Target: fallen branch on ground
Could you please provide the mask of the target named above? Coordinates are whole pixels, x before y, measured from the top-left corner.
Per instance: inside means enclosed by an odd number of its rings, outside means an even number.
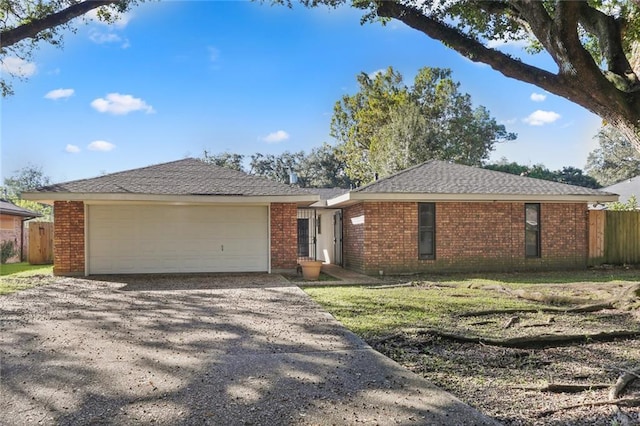
[[[548,416],[557,412],[578,408],[585,407],[599,406],[612,405],[632,407],[635,406],[640,406],[640,398],[621,398],[619,399],[603,401],[598,401],[587,403],[583,403],[561,407],[554,409],[546,410],[538,413],[537,417],[543,417]]]
[[[604,384],[600,383],[596,384],[577,384],[555,383],[550,383],[544,386],[514,386],[514,389],[525,390],[530,390],[543,392],[556,393],[577,393],[586,391],[590,390],[601,389],[605,389],[610,387],[610,384]]]
[[[464,312],[456,316],[460,317],[485,316],[504,314],[527,313],[535,313],[539,312],[544,313],[582,313],[597,312],[606,309],[613,309],[614,305],[610,302],[606,302],[604,303],[600,303],[587,305],[583,305],[571,308],[555,308],[551,307],[529,308],[498,309],[478,311]]]
[[[609,400],[615,400],[620,398],[620,396],[624,390],[631,382],[640,377],[640,367],[633,370],[627,371],[620,375],[615,384],[611,388],[609,392]],[[616,405],[614,408],[614,413],[622,426],[631,425],[632,421],[629,416]]]
[[[472,343],[511,348],[530,349],[544,348],[565,346],[577,343],[586,343],[590,341],[606,342],[618,339],[631,338],[640,336],[640,330],[622,330],[589,334],[581,334],[575,335],[569,334],[528,336],[516,337],[501,339],[472,336],[444,332],[432,329],[419,329],[415,331],[419,334],[426,334],[445,339],[465,343]]]

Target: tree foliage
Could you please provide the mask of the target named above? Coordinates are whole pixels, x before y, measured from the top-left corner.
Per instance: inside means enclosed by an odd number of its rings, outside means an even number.
[[[505,159],[496,163],[483,166],[487,169],[513,174],[562,183],[590,188],[600,188],[601,186],[596,179],[585,174],[581,169],[569,166],[566,166],[559,170],[551,171],[542,164],[538,164],[531,166],[522,165],[515,162],[509,162]]]
[[[301,0],[306,5],[312,7],[322,4],[332,7],[348,4],[366,11],[364,21],[396,19],[453,49],[472,61],[484,63],[506,76],[534,85],[576,103],[598,115],[606,122],[616,126],[640,152],[640,2],[636,0],[584,0],[574,1],[554,0],[534,1],[510,0]],[[528,64],[522,59],[503,52],[493,44],[501,42],[527,42],[529,53],[544,51],[553,59],[555,66],[546,69]],[[290,0],[271,0],[275,3],[291,4]]]
[[[599,183],[606,186],[640,175],[640,154],[633,147],[629,140],[622,135],[617,129],[611,126],[604,126],[597,135],[599,143],[599,147],[590,153],[587,160],[586,170],[588,174],[598,180]]]
[[[451,160],[461,164],[480,165],[487,159],[496,142],[515,139],[515,135],[507,132],[504,126],[498,124],[484,107],[473,108],[470,95],[458,92],[459,84],[452,79],[450,69],[424,68],[419,71],[412,86],[406,86],[400,73],[390,67],[385,71],[372,76],[362,73],[357,76],[359,91],[353,95],[346,95],[335,104],[331,127],[331,135],[341,143],[339,147],[341,157],[346,164],[349,178],[363,184],[373,181],[375,175],[385,176],[430,159]]]
[[[202,160],[207,163],[239,171],[243,171],[243,164],[244,156],[239,154],[226,152],[215,154],[210,154],[206,149],[203,154]]]
[[[36,220],[47,221],[53,220],[53,210],[51,206],[27,200],[20,199],[23,192],[31,191],[50,184],[50,178],[43,172],[42,167],[30,164],[14,172],[12,176],[4,179],[4,184],[2,187],[2,197],[18,206],[41,214],[42,216]]]
[[[640,206],[637,199],[635,195],[631,195],[626,202],[622,202],[618,201],[610,203],[607,203],[607,210],[618,211],[634,211],[639,210]]]
[[[145,0],[87,0],[83,1],[75,0],[0,0],[0,60],[4,61],[11,57],[26,61],[31,58],[34,50],[42,43],[48,43],[55,46],[62,46],[64,31],[75,31],[74,22],[76,18],[80,17],[93,10],[98,9],[97,17],[101,20],[108,23],[114,22],[120,14],[126,12],[131,6]],[[0,81],[0,88],[4,97],[13,93],[11,83],[3,77]],[[12,77],[21,77],[15,72]]]
[[[327,142],[319,147],[314,148],[307,154],[303,151],[293,153],[286,151],[277,155],[256,153],[251,155],[248,169],[244,167],[244,155],[226,152],[217,154],[211,154],[205,150],[202,159],[203,161],[220,166],[275,180],[279,182],[289,184],[293,173],[296,178],[295,184],[300,187],[329,188],[337,187],[344,188],[350,188],[351,182],[346,173],[345,164],[338,157],[336,149]]]

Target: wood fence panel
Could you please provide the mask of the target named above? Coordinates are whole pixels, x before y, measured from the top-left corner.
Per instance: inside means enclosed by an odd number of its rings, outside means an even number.
[[[29,264],[51,264],[53,261],[53,223],[47,222],[31,222],[29,225]]]
[[[605,237],[606,215],[606,211],[602,210],[591,210],[589,213],[589,258],[591,263],[603,262],[605,255]]]
[[[640,212],[632,211],[606,211],[605,238],[605,259],[606,263],[621,264],[636,264],[640,263]]]

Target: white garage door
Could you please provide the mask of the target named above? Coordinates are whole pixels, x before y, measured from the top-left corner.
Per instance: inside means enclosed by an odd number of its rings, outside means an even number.
[[[88,268],[90,274],[138,273],[227,272],[240,272],[267,271],[269,258],[268,231],[268,207],[239,207],[128,205],[90,205],[88,209]]]

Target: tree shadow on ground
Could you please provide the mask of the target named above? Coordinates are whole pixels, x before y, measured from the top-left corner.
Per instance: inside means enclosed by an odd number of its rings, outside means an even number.
[[[123,280],[106,281],[64,278],[48,285],[0,298],[2,362],[0,368],[3,420],[15,425],[34,423],[66,425],[81,424],[351,424],[363,421],[386,424],[482,424],[474,411],[381,356],[324,312],[296,287],[197,289],[200,291],[134,291],[121,291]],[[175,288],[182,288],[174,276]]]

